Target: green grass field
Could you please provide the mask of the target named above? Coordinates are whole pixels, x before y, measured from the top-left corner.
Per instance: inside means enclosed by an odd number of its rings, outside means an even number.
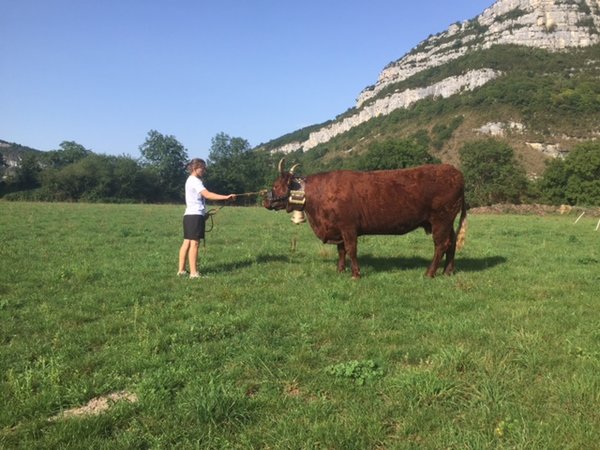
[[[398,237],[362,237],[359,244],[362,280],[336,273],[336,248],[320,244],[307,225],[292,225],[288,215],[257,208],[223,208],[215,218],[215,225],[200,253],[200,269],[207,277],[196,280],[176,278],[182,206],[0,203],[0,393],[0,448],[123,449],[195,448],[226,449],[443,449],[594,449],[600,441],[600,231],[594,231],[597,219],[562,216],[470,215],[466,247],[457,256],[457,275],[432,279],[422,277],[434,251],[431,238],[421,231]],[[106,412],[72,416],[64,414],[97,398],[122,391],[131,394],[130,400],[109,401]]]

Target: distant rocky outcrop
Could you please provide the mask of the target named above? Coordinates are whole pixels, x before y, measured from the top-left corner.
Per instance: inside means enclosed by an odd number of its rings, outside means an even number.
[[[308,140],[301,142],[294,142],[281,147],[277,151],[288,153],[301,148],[305,151],[310,150],[320,144],[328,141],[337,135],[348,131],[352,128],[375,117],[388,114],[397,108],[406,108],[415,102],[427,97],[438,97],[445,98],[465,90],[471,90],[484,84],[500,74],[496,71],[489,69],[471,71],[461,76],[451,77],[440,82],[423,88],[410,89],[381,98],[363,107],[355,114],[326,126],[310,134]]]
[[[9,168],[15,168],[19,166],[21,158],[20,152],[15,151],[14,145],[4,141],[0,141],[0,153],[2,156],[4,164]]]
[[[420,44],[407,55],[383,69],[375,86],[367,88],[358,96],[357,103],[359,107],[387,86],[405,79],[421,71],[444,64],[472,51],[489,48],[494,45],[510,44],[541,48],[552,51],[556,51],[576,47],[584,47],[600,43],[600,0],[499,0],[475,19],[453,25],[446,31],[431,37]]]
[[[40,151],[32,148],[9,142],[0,139],[0,154],[2,157],[3,166],[0,166],[0,179],[2,179],[9,175],[14,173],[20,165],[23,157],[27,153],[33,152],[34,153],[40,153]]]
[[[545,49],[553,52],[573,48],[586,47],[600,43],[600,0],[499,0],[474,19],[452,25],[446,31],[430,37],[421,43],[405,56],[383,68],[375,85],[365,88],[357,98],[356,109],[351,115],[346,115],[310,133],[307,139],[289,143],[270,150],[286,153],[300,149],[306,151],[376,117],[388,114],[399,108],[405,108],[418,101],[428,97],[446,97],[477,88],[498,77],[501,73],[491,69],[472,70],[457,76],[453,76],[424,87],[405,89],[398,92],[391,87],[425,70],[440,66],[474,51],[487,49],[495,45],[517,45]],[[562,154],[561,150],[557,150],[551,154]]]

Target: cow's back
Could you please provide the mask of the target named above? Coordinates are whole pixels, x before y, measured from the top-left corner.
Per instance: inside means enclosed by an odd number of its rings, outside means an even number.
[[[433,216],[441,214],[452,215],[453,220],[462,205],[464,190],[464,181],[461,172],[447,164],[422,166],[408,169],[363,172],[349,171],[336,171],[309,176],[306,180],[306,210],[310,223],[318,237],[326,242],[339,240],[343,229],[353,228],[358,235],[369,234],[405,234],[420,226],[427,228]]]

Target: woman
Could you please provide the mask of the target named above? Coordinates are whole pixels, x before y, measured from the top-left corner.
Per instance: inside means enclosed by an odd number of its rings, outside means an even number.
[[[223,195],[210,192],[205,188],[201,179],[206,170],[206,164],[204,160],[197,158],[191,160],[187,167],[189,174],[190,174],[185,184],[185,190],[186,208],[183,219],[183,223],[184,239],[179,252],[179,263],[178,276],[188,275],[185,267],[187,258],[189,265],[189,278],[199,278],[200,274],[197,269],[197,262],[199,243],[200,239],[204,239],[205,231],[205,216],[206,212],[205,199],[212,200],[226,200],[235,199],[235,194]]]

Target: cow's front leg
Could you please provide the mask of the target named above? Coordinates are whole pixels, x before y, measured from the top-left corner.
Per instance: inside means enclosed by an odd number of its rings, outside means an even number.
[[[344,272],[346,268],[346,249],[343,241],[337,244],[338,254],[339,257],[338,260],[337,268],[338,272]]]
[[[345,249],[351,261],[352,279],[359,279],[361,275],[357,257],[357,237],[355,233],[345,233],[343,236]]]

